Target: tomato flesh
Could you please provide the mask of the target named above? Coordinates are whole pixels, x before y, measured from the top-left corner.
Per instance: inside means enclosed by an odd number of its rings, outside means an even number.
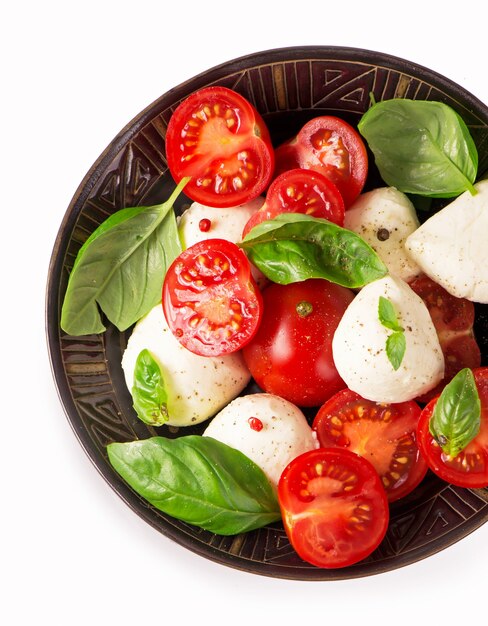
[[[320,408],[313,422],[313,428],[322,447],[341,447],[356,453],[370,461],[378,473],[386,491],[389,502],[395,501],[411,492],[423,480],[428,468],[427,464],[420,454],[416,441],[416,428],[422,409],[413,401],[394,404],[380,404],[365,399],[348,388],[337,393]]]
[[[208,239],[195,244],[179,255],[168,269],[164,282],[162,300],[164,313],[171,330],[180,343],[189,350],[199,355],[214,356],[235,352],[251,339],[257,330],[262,314],[262,300],[261,295],[252,277],[249,263],[244,253],[233,243],[220,239]]]
[[[243,231],[243,238],[255,226],[263,221],[272,219],[281,213],[301,213],[328,220],[343,227],[344,222],[344,202],[338,188],[328,179],[320,173],[303,169],[294,169],[283,173],[275,179],[269,187],[264,205],[255,213],[250,218]]]
[[[368,170],[368,161],[366,148],[358,132],[349,124],[343,120],[334,116],[319,116],[306,123],[300,130],[295,138],[279,147],[275,150],[276,162],[276,173],[298,167],[318,171],[331,180],[338,188],[344,200],[346,208],[352,204],[362,190],[366,181]]]
[[[445,454],[429,431],[429,424],[433,413],[437,398],[430,401],[423,410],[418,424],[417,437],[420,450],[431,470],[442,479],[448,482],[461,487],[480,488],[488,486],[488,367],[475,368],[473,372],[481,403],[481,421],[479,433],[456,457],[452,458]]]
[[[311,279],[287,285],[271,284],[263,290],[263,316],[257,334],[243,349],[244,359],[255,381],[264,391],[278,395],[299,406],[319,406],[335,393],[346,386],[336,369],[332,354],[332,337],[342,316],[354,296],[351,290],[321,279]]]
[[[421,275],[410,283],[411,288],[421,297],[428,309],[438,336],[445,361],[445,376],[436,387],[418,398],[419,402],[426,403],[441,393],[446,384],[462,369],[466,367],[473,369],[479,367],[481,363],[481,354],[473,330],[475,312],[473,302],[463,298],[458,298],[450,294],[442,287],[425,275]]]
[[[237,92],[223,87],[209,87],[193,93],[177,107],[169,122],[166,137],[166,153],[170,172],[177,182],[187,176],[191,177],[185,188],[185,193],[192,199],[208,206],[221,207],[238,206],[256,197],[269,185],[274,169],[274,154],[268,130],[262,118],[253,106]]]
[[[313,565],[324,568],[335,568],[348,566],[363,559],[376,549],[384,537],[388,526],[389,514],[387,498],[378,475],[372,465],[367,460],[345,449],[320,448],[305,453],[294,459],[283,471],[278,486],[278,497],[285,529],[292,545],[300,557]]]

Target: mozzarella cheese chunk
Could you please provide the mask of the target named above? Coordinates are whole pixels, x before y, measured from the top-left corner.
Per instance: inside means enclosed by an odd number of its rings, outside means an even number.
[[[405,194],[392,187],[383,187],[361,194],[346,212],[344,226],[360,235],[377,253],[391,273],[407,281],[411,280],[421,272],[420,268],[410,257],[405,248],[405,242],[408,236],[420,226],[414,206]]]
[[[364,286],[346,310],[335,332],[332,345],[334,362],[339,373],[348,387],[365,398],[376,402],[395,403],[413,399],[433,388],[444,377],[444,359],[435,328],[427,308],[420,297],[401,279],[390,275]],[[406,350],[399,368],[395,371],[387,355],[386,346],[387,338],[393,331],[385,327],[379,319],[378,307],[380,295],[386,298],[393,304],[399,324],[403,327],[406,341]]]
[[[240,352],[220,357],[205,357],[194,354],[182,346],[168,328],[161,304],[159,304],[137,323],[130,337],[122,359],[122,365],[128,390],[132,390],[136,360],[142,349],[147,349],[160,366],[168,393],[168,401],[169,425],[180,426],[193,425],[208,419],[239,394],[249,382],[250,374]]]
[[[209,238],[220,238],[236,243],[241,241],[244,227],[249,219],[264,203],[264,197],[259,197],[251,201],[239,206],[227,208],[218,208],[210,207],[194,202],[181,216],[178,223],[178,227],[180,238],[183,248],[187,248],[196,243]],[[201,231],[200,224],[202,218],[210,221],[209,229]]]
[[[442,286],[452,295],[477,302],[488,303],[488,179],[475,185],[477,192],[474,196],[467,191],[431,217],[414,233],[407,238],[406,246],[410,255],[427,275]]]
[[[271,394],[259,393],[238,397],[215,416],[206,429],[204,434],[220,441],[242,452],[262,469],[272,484],[276,487],[282,472],[288,463],[297,456],[318,446],[316,437],[300,409],[283,398]],[[263,426],[259,431],[252,428],[250,418],[257,418]]]

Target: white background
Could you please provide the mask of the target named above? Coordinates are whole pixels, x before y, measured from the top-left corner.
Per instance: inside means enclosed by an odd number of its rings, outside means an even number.
[[[0,622],[6,626],[38,624],[234,624],[318,622],[341,624],[408,624],[421,620],[454,623],[485,615],[488,525],[435,556],[394,572],[352,581],[312,583],[276,580],[243,573],[212,563],[171,542],[141,520],[115,495],[86,457],[71,430],[57,397],[48,362],[44,329],[44,292],[49,259],[57,230],[77,186],[94,161],[123,126],[162,93],[207,68],[247,53],[290,45],[345,45],[391,53],[434,69],[457,82],[488,104],[486,69],[486,20],[464,4],[454,11],[444,2],[335,2],[301,0],[295,3],[237,2],[169,0],[45,2],[11,2],[0,17],[1,88],[1,272],[2,360],[0,564]]]

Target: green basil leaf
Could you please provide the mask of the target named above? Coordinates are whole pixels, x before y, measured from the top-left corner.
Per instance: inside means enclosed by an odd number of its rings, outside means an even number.
[[[280,510],[275,492],[262,470],[242,453],[212,438],[195,435],[190,435],[173,439],[158,437],[126,443],[112,443],[107,446],[108,456],[113,467],[134,490],[159,510],[176,518],[218,534],[231,535],[249,531],[280,519]]]
[[[383,326],[390,329],[394,331],[404,331],[403,327],[398,323],[396,312],[394,307],[390,300],[382,296],[379,297],[378,312],[379,320]]]
[[[322,278],[346,287],[361,287],[388,274],[387,268],[376,253],[359,235],[325,220],[302,214],[287,213],[279,215],[272,220],[263,222],[250,231],[239,245],[246,253],[251,262],[266,276],[275,283],[286,284],[302,281],[311,278]]]
[[[395,371],[399,369],[406,350],[406,340],[404,332],[400,331],[396,331],[389,335],[386,341],[386,350],[387,356]]]
[[[475,144],[464,121],[452,108],[440,102],[402,99],[392,99],[375,104],[364,114],[359,123],[358,128],[372,151],[381,176],[386,183],[404,192],[433,197],[454,197],[468,190],[472,193],[476,193],[473,184],[476,178],[478,165],[478,156]]]
[[[183,179],[167,201],[161,205],[123,209],[110,217],[92,234],[80,249],[70,275],[61,313],[61,328],[70,335],[76,336],[103,332],[105,328],[98,305],[112,323],[121,331],[125,330],[149,311],[160,300],[163,280],[167,267],[181,251],[173,205],[176,198],[189,179]]]
[[[473,373],[469,368],[464,368],[447,384],[437,401],[429,425],[430,433],[439,444],[444,452],[452,458],[456,457],[476,436],[480,430],[481,416],[481,404]]]
[[[134,372],[134,383],[132,389],[133,405],[139,418],[144,422],[150,425],[159,426],[167,422],[169,417],[167,408],[168,398],[163,377],[160,366],[148,350],[144,349],[139,354],[136,360]]]

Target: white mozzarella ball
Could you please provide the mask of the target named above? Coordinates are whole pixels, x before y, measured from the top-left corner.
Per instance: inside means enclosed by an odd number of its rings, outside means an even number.
[[[236,243],[241,241],[244,227],[249,219],[264,203],[264,197],[259,197],[249,202],[235,207],[225,208],[218,208],[210,207],[194,202],[181,216],[178,223],[178,229],[183,248],[187,248],[200,241],[211,238],[220,238]],[[209,220],[210,224],[208,230],[202,230],[200,224],[202,220]]]
[[[237,398],[216,415],[205,430],[204,435],[214,438],[240,451],[257,464],[264,472],[272,484],[276,487],[282,472],[288,463],[300,454],[318,447],[316,437],[300,409],[283,398],[271,394],[259,393]],[[254,425],[253,419],[258,420],[258,426],[263,425],[259,431]]]
[[[417,264],[411,259],[406,250],[405,245],[406,238],[420,226],[414,206],[405,194],[392,187],[383,187],[361,194],[350,208],[346,211],[344,227],[360,235],[377,253],[386,265],[391,273],[407,281],[411,280],[421,272]]]
[[[426,274],[454,296],[488,304],[488,179],[475,185],[477,193],[473,196],[468,190],[431,217],[415,232],[408,237],[406,244],[408,252]]]
[[[421,298],[402,280],[390,275],[364,286],[346,310],[335,332],[332,345],[334,362],[339,373],[348,387],[365,398],[376,402],[393,403],[411,400],[433,388],[444,376],[444,359],[435,328],[427,308]],[[378,310],[380,295],[386,298],[393,304],[399,324],[403,327],[406,341],[406,350],[399,368],[395,370],[387,355],[386,346],[387,338],[393,331],[385,327],[380,320]]]
[[[139,353],[146,348],[160,366],[168,393],[168,401],[169,425],[180,426],[192,425],[206,420],[241,393],[250,380],[250,374],[240,352],[218,357],[199,356],[189,351],[179,343],[168,327],[161,305],[159,304],[137,323],[128,341],[127,347],[123,355],[122,362],[127,387],[130,391],[133,385],[135,364]]]

